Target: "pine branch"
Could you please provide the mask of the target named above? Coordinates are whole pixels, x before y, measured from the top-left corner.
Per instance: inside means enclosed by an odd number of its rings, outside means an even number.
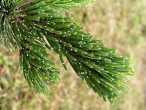
[[[36,92],[40,93],[41,92],[46,92],[46,93],[50,92],[50,90],[46,84],[58,84],[57,80],[59,79],[59,75],[58,77],[59,72],[57,68],[52,67],[54,64],[52,62],[48,61],[47,57],[50,55],[46,52],[46,50],[42,45],[41,43],[36,40],[32,40],[33,35],[30,34],[26,32],[22,32],[22,36],[21,45],[22,49],[20,51],[20,61],[21,67],[23,70],[25,79],[27,80],[30,86],[31,86],[31,82],[35,88]],[[29,35],[30,35],[30,37],[26,36]]]
[[[66,57],[73,68],[77,74],[81,79],[86,81],[90,88],[91,88],[106,100],[107,98],[111,102],[116,98],[121,98],[123,95],[122,90],[128,91],[129,87],[125,83],[130,76],[132,76],[132,69],[128,60],[126,57],[122,57],[115,54],[116,50],[107,48],[103,45],[101,40],[94,40],[92,35],[83,31],[79,24],[75,22],[72,18],[63,17],[63,13],[66,11],[71,11],[70,8],[79,8],[82,4],[82,0],[79,1],[75,0],[37,0],[30,2],[27,0],[1,0],[0,5],[0,21],[1,26],[0,31],[2,37],[7,47],[11,47],[13,46],[20,51],[20,63],[23,70],[25,79],[26,79],[31,87],[32,84],[37,92],[48,92],[50,91],[47,84],[57,84],[57,80],[60,79],[58,75],[59,71],[53,67],[53,63],[47,59],[49,55],[45,49],[52,49],[59,54],[60,58],[65,69],[68,70],[64,62],[63,57]],[[89,3],[94,0],[84,0],[84,5]]]

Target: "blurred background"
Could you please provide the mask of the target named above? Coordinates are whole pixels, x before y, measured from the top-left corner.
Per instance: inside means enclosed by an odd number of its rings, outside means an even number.
[[[60,76],[62,80],[59,85],[49,85],[52,91],[49,95],[41,94],[36,96],[34,89],[30,88],[24,78],[22,72],[19,67],[19,56],[17,51],[10,51],[5,48],[4,45],[0,44],[0,110],[146,110],[146,0],[96,0],[95,4],[91,4],[86,8],[78,9],[74,9],[72,14],[67,13],[66,16],[71,16],[75,18],[83,27],[87,27],[84,30],[90,33],[95,36],[95,39],[104,40],[104,44],[109,48],[119,49],[118,50],[117,54],[127,56],[130,60],[135,71],[134,76],[131,80],[127,82],[132,88],[132,91],[129,93],[125,93],[125,97],[121,100],[116,100],[113,105],[108,102],[104,102],[101,98],[90,89],[88,87],[76,74],[66,60],[69,71],[65,71],[58,57],[54,52],[50,52],[51,56],[51,60],[55,62],[57,67],[61,69],[61,73]]]

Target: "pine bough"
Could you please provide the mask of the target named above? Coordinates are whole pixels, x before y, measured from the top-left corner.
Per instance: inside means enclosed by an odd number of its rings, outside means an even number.
[[[123,95],[122,90],[129,90],[129,87],[124,83],[132,74],[132,69],[127,58],[115,55],[115,49],[109,49],[105,47],[102,44],[103,41],[99,40],[94,40],[92,35],[83,31],[79,24],[75,22],[72,18],[63,16],[65,11],[71,12],[71,8],[79,8],[83,5],[87,5],[89,3],[94,0],[77,0],[35,0],[31,1],[27,0],[0,0],[0,34],[5,44],[9,48],[15,47],[20,53],[20,64],[24,74],[25,79],[27,80],[30,86],[33,86],[38,93],[45,92],[51,92],[47,84],[58,84],[59,76],[59,70],[54,67],[54,63],[48,60],[49,53],[48,55],[47,49],[51,50],[52,49],[59,54],[60,58],[65,69],[68,70],[63,60],[65,56],[77,74],[81,79],[86,81],[90,88],[91,88],[106,100],[107,98],[111,103],[116,98],[121,98]]]

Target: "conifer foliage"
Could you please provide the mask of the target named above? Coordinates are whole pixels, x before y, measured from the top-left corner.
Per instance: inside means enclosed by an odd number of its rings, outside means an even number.
[[[24,74],[25,79],[27,80],[30,86],[33,86],[38,93],[45,92],[51,92],[47,84],[58,84],[59,76],[59,70],[54,67],[54,63],[48,60],[49,55],[47,51],[53,49],[60,57],[60,59],[65,69],[68,70],[64,62],[64,58],[65,56],[79,77],[86,82],[89,86],[91,88],[106,100],[107,99],[112,102],[116,98],[121,98],[123,95],[122,90],[129,90],[129,87],[124,83],[132,74],[132,69],[127,58],[119,56],[115,54],[116,50],[107,48],[103,45],[101,40],[94,40],[92,35],[83,31],[79,24],[74,21],[73,18],[68,17],[64,17],[64,12],[71,12],[71,8],[79,8],[83,5],[87,5],[89,3],[94,0],[32,0],[34,1],[26,0],[0,0],[0,36],[3,40],[5,44],[9,49],[13,47],[19,51],[20,55],[20,64]]]

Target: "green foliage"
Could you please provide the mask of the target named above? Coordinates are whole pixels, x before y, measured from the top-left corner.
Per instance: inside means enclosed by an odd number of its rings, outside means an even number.
[[[88,4],[93,2],[94,1],[96,0],[71,0],[74,2],[79,3],[84,6],[88,5]]]
[[[123,95],[122,90],[129,90],[129,87],[124,83],[132,74],[132,69],[127,58],[121,56],[115,55],[115,49],[109,49],[102,45],[103,41],[99,40],[94,40],[92,35],[83,31],[79,24],[75,22],[72,18],[67,17],[63,17],[63,13],[66,11],[70,12],[72,10],[69,8],[78,8],[82,6],[82,2],[85,5],[89,3],[94,0],[87,0],[83,2],[75,0],[37,0],[30,2],[27,0],[1,0],[0,5],[0,33],[5,43],[8,48],[14,47],[16,49],[20,52],[20,64],[24,74],[25,79],[27,80],[30,86],[34,86],[36,92],[51,92],[47,85],[48,84],[58,84],[57,80],[59,79],[59,70],[52,66],[55,65],[47,59],[49,55],[46,49],[50,50],[52,49],[59,54],[60,58],[65,69],[68,70],[63,60],[65,56],[77,74],[81,79],[86,81],[90,88],[91,88],[106,100],[107,99],[112,102],[116,98],[121,98]]]

